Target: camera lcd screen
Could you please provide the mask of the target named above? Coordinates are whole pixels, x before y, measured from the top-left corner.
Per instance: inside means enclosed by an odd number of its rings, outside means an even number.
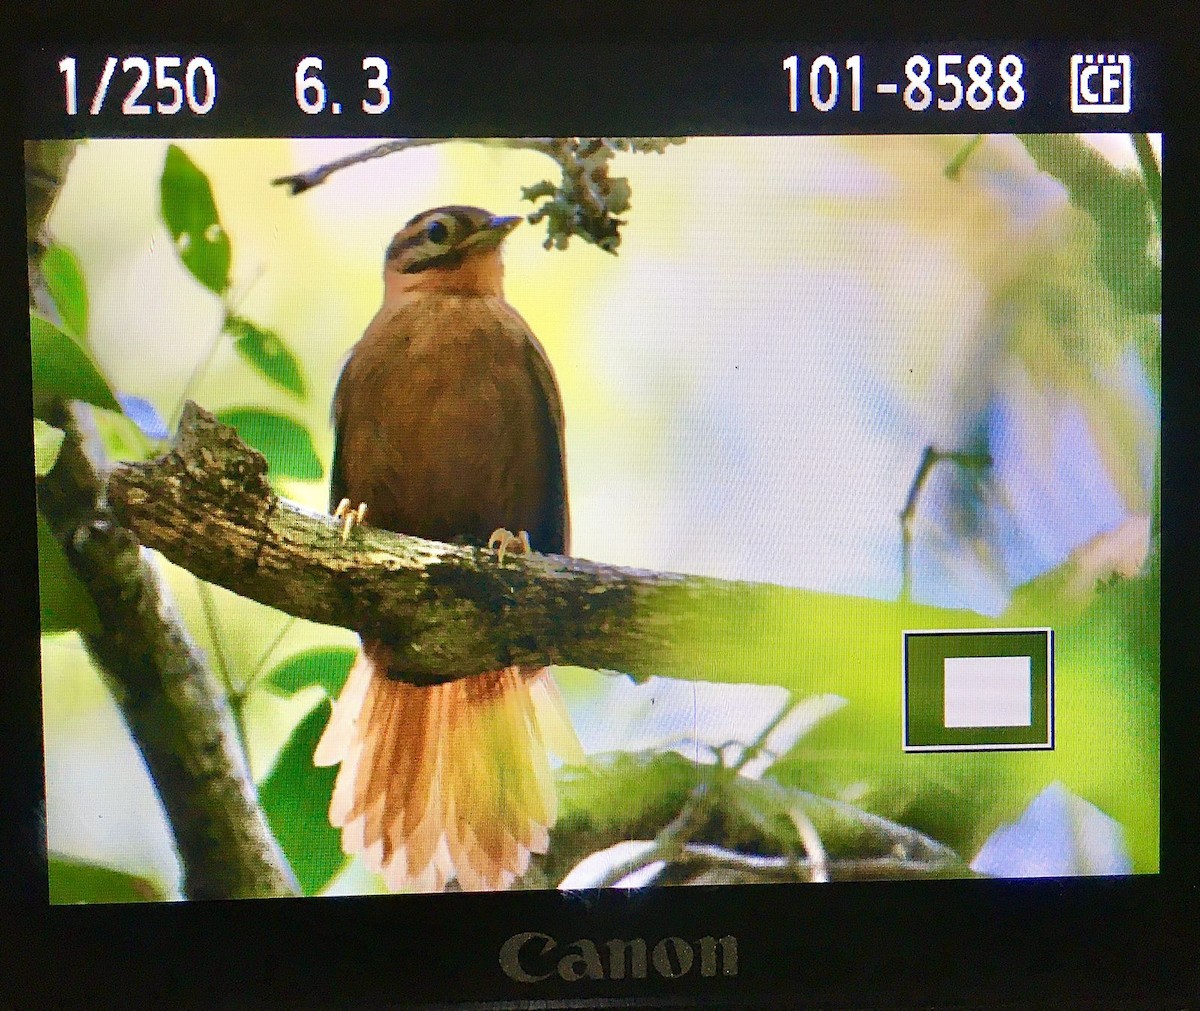
[[[466,43],[391,48],[40,50],[30,59],[25,153],[44,750],[48,898],[53,905],[447,893],[639,893],[713,885],[764,896],[783,885],[1006,879],[1151,876],[1159,874],[1163,136],[1156,54],[1143,48],[1012,44],[687,48],[607,54],[604,92],[575,78],[580,51],[504,50],[512,78],[489,80],[491,48]],[[511,982],[737,976],[740,950],[733,934],[577,943],[525,924],[488,956]]]

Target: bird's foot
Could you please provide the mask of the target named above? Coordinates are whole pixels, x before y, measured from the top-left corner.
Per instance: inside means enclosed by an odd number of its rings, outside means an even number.
[[[341,539],[344,543],[348,538],[352,527],[363,522],[367,513],[367,503],[361,503],[355,508],[351,506],[351,499],[343,498],[333,512],[334,517],[343,521]]]
[[[502,566],[506,552],[512,552],[516,554],[529,554],[532,550],[527,532],[523,530],[515,534],[504,528],[497,528],[489,538],[487,546],[489,550],[496,548],[498,555],[498,561]]]

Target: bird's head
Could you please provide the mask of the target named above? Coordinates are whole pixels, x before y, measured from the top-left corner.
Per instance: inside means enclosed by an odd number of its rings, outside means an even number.
[[[481,208],[455,205],[435,208],[416,215],[394,237],[387,250],[384,273],[388,294],[418,291],[438,291],[467,294],[501,294],[502,270],[499,248],[503,241],[523,219],[519,216],[496,216]]]

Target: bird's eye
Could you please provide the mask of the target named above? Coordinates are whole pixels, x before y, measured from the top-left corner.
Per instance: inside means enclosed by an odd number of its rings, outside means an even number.
[[[442,244],[448,239],[449,231],[444,222],[435,220],[427,226],[426,233],[429,240],[437,244]]]

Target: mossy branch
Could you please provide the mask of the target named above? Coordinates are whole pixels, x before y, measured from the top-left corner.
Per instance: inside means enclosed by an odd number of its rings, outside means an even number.
[[[890,659],[902,628],[979,623],[978,615],[758,584],[634,569],[551,555],[507,556],[502,565],[493,550],[435,542],[370,527],[357,525],[343,542],[339,521],[278,497],[269,483],[266,460],[206,411],[189,402],[172,450],[154,461],[121,466],[109,477],[108,497],[116,516],[146,544],[202,579],[301,618],[357,631],[395,646],[393,674],[418,685],[439,683],[513,664],[562,664],[622,672],[638,678],[654,675],[732,682],[760,680],[747,658],[766,635],[775,660],[796,663],[790,687],[813,691],[828,683],[830,665],[846,666],[829,633],[831,624],[880,629],[880,647]],[[878,658],[863,645],[864,671]],[[782,641],[777,631],[784,626],[794,631]]]
[[[155,461],[118,467],[109,478],[108,498],[118,518],[146,545],[205,580],[297,616],[317,622],[354,629],[396,645],[396,672],[418,684],[437,683],[512,664],[567,663],[640,675],[663,672],[662,640],[670,637],[672,624],[698,597],[725,594],[738,584],[603,565],[560,556],[507,557],[501,565],[494,551],[429,541],[360,525],[343,542],[339,521],[277,497],[268,481],[266,460],[206,411],[189,402],[172,450]]]

